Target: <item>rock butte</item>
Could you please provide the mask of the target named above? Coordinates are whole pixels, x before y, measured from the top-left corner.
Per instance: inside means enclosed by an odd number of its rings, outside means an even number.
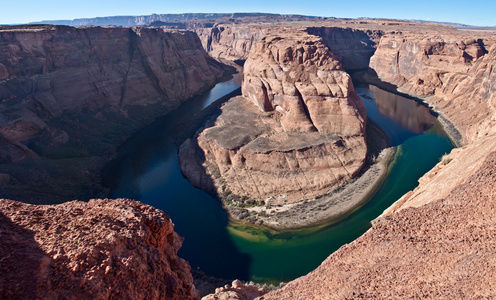
[[[371,229],[355,241],[340,248],[313,272],[291,282],[282,289],[264,295],[259,299],[332,299],[355,298],[467,298],[471,297],[492,298],[496,296],[495,257],[494,207],[496,174],[495,96],[496,90],[496,35],[493,31],[461,30],[439,25],[377,20],[344,21],[335,20],[327,22],[281,23],[276,25],[278,30],[301,28],[320,37],[333,53],[333,44],[337,52],[334,56],[346,70],[370,68],[378,77],[379,81],[369,74],[354,74],[374,81],[383,87],[419,96],[441,114],[447,129],[456,138],[456,128],[460,134],[458,139],[464,146],[451,152],[432,170],[421,178],[418,188],[404,196],[380,217],[374,221]],[[241,59],[249,56],[255,40],[260,40],[271,25],[258,24],[244,25],[219,24],[209,29],[197,30],[204,45],[210,43],[212,54],[214,49],[243,49],[228,53],[224,50],[219,50],[217,56],[228,55],[233,59]],[[55,207],[29,206],[29,210],[19,209],[27,205],[2,199],[2,217],[1,226],[18,234],[26,233],[32,237],[32,229],[46,212],[57,214]],[[33,275],[34,270],[59,272],[49,268],[51,259],[45,249],[45,244],[34,245],[37,254],[29,269],[19,269],[22,273],[6,272],[17,280],[28,280],[25,286],[45,292],[45,286],[35,285],[37,278],[47,278]],[[261,110],[251,102],[243,101],[246,110],[269,118],[276,113],[268,109]],[[22,239],[16,241],[10,240],[17,252],[28,253],[34,244]],[[7,243],[1,243],[2,262],[19,263],[8,258],[13,251]],[[40,239],[51,236],[45,233],[58,228],[51,222],[34,236]],[[241,299],[242,294],[233,295],[241,285],[232,286],[219,291]],[[236,33],[239,29],[245,32],[244,42],[237,43]],[[78,205],[91,211],[90,206],[72,202],[58,207]],[[29,158],[33,155],[21,146],[17,151]],[[262,28],[251,36],[245,28]],[[0,76],[6,77],[8,67],[0,67]],[[115,249],[110,245],[102,250],[114,253]],[[60,290],[50,289],[52,293],[62,293],[66,287]],[[149,247],[153,244],[147,240],[142,246]],[[26,131],[22,129],[17,136],[22,137]],[[29,243],[24,248],[15,243]],[[130,281],[126,280],[123,286],[129,287]],[[107,209],[101,212],[113,216]],[[28,229],[14,226],[20,223]],[[208,39],[215,32],[216,39]],[[66,218],[69,223],[78,221]],[[140,223],[133,217],[132,222]],[[70,260],[75,263],[81,260]]]
[[[243,97],[234,98],[223,106],[221,114],[197,136],[183,144],[179,151],[181,169],[190,182],[197,186],[216,193],[228,208],[233,217],[254,222],[260,222],[276,228],[287,228],[287,224],[282,224],[278,214],[266,214],[270,206],[292,205],[330,193],[338,186],[357,175],[364,164],[367,151],[365,136],[365,105],[354,89],[350,77],[342,68],[319,38],[300,31],[293,30],[276,35],[266,35],[252,48],[244,67]],[[254,209],[237,208],[246,204],[256,204]],[[249,211],[253,216],[247,217]]]

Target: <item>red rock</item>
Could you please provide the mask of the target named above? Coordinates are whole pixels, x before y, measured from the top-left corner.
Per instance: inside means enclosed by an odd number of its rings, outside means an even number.
[[[425,33],[420,34],[413,29],[403,32],[387,34],[382,37],[375,53],[371,59],[370,66],[378,75],[381,80],[397,85],[400,89],[414,95],[429,96],[425,99],[436,111],[440,112],[456,126],[463,136],[466,143],[495,132],[496,122],[495,98],[496,88],[494,84],[496,80],[496,38],[488,34],[477,32],[482,37],[475,40],[470,32],[449,30],[440,27],[438,32],[431,29]]]
[[[267,292],[264,288],[260,288],[253,284],[244,284],[238,280],[234,280],[231,285],[227,285],[216,289],[214,294],[207,295],[201,299],[204,300],[252,300],[263,295],[267,293]]]
[[[246,60],[253,46],[268,30],[267,26],[252,24],[237,25],[225,24],[207,28],[199,28],[195,30],[202,42],[204,48],[212,57],[233,60]]]
[[[116,298],[145,299],[195,299],[200,297],[194,286],[188,263],[176,256],[183,239],[175,233],[170,218],[161,211],[133,200],[119,199],[117,200],[91,200],[87,202],[73,201],[58,205],[48,205],[42,206],[25,204],[9,200],[0,200],[0,299],[17,299],[40,298],[44,299],[79,298],[103,299]]]

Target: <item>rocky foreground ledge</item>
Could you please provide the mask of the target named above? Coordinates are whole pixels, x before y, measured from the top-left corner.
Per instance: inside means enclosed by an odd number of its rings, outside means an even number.
[[[492,299],[496,297],[496,254],[494,250],[496,246],[496,200],[496,139],[494,135],[474,144],[452,152],[435,168],[421,179],[421,185],[412,193],[408,194],[380,218],[373,222],[372,228],[355,241],[342,247],[330,256],[314,271],[287,284],[283,289],[268,294],[259,299],[393,299]]]
[[[9,200],[0,200],[0,299],[7,299],[163,299],[198,299],[199,295],[194,286],[188,263],[176,255],[183,241],[173,230],[174,225],[168,216],[159,210],[139,202],[125,199],[106,200],[74,201],[58,205],[31,205]]]

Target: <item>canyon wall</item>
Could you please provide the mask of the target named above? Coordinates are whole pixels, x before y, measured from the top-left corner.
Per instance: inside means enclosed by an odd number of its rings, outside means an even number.
[[[227,59],[235,61],[238,60],[246,60],[253,46],[269,29],[265,26],[259,26],[251,24],[241,25],[222,24],[207,28],[200,28],[195,30],[199,37],[205,50],[213,57]]]
[[[234,98],[223,106],[220,116],[214,119],[192,140],[188,140],[181,146],[179,154],[182,171],[192,184],[216,193],[235,217],[250,220],[263,220],[264,224],[275,227],[289,227],[298,225],[283,225],[282,219],[273,215],[266,218],[267,210],[272,206],[290,205],[331,193],[337,187],[358,174],[364,164],[367,151],[365,136],[366,113],[363,102],[354,89],[350,77],[319,38],[302,31],[279,31],[277,36],[265,36],[252,48],[244,68],[243,97]],[[247,209],[238,209],[246,205],[256,205],[249,219]]]
[[[370,59],[376,50],[376,46],[380,39],[383,33],[381,30],[373,29],[358,29],[350,28],[328,27],[321,26],[323,27],[310,27],[306,29],[308,33],[321,37],[326,46],[328,46],[330,50],[338,61],[339,61],[345,70],[349,71],[360,70],[369,68]]]
[[[85,159],[89,157],[101,157],[111,154],[117,145],[138,128],[178,107],[182,102],[208,89],[224,74],[224,66],[213,59],[204,51],[197,35],[193,32],[138,28],[101,28],[97,27],[77,28],[45,25],[41,26],[0,27],[0,140],[4,141],[0,148],[0,173],[8,174],[12,179],[9,185],[0,187],[0,193],[9,198],[44,199],[43,193],[57,194],[63,199],[86,198],[83,193],[89,193],[88,197],[101,196],[93,194],[87,187],[97,176],[98,169],[105,159]],[[73,178],[70,189],[60,178]],[[61,159],[79,160],[64,163]],[[14,166],[10,162],[24,162]],[[66,170],[72,164],[75,170]],[[36,162],[41,157],[43,162]],[[64,167],[53,167],[58,164]]]
[[[105,111],[110,111],[127,118],[132,113],[136,106],[145,106],[159,103],[169,109],[177,107],[179,103],[212,85],[222,73],[222,67],[203,52],[198,39],[193,32],[166,32],[162,30],[131,28],[88,28],[78,29],[66,27],[40,27],[16,28],[0,28],[0,93],[1,105],[0,132],[5,138],[23,143],[27,143],[38,133],[44,130],[50,132],[57,131],[47,124],[49,120],[60,116],[66,111],[87,111],[96,115]],[[58,131],[52,142],[57,143],[72,138]]]
[[[496,38],[476,32],[479,36],[463,32],[454,32],[450,34],[437,33],[419,34],[406,31],[388,34],[382,38],[375,53],[370,62],[370,66],[377,74],[381,80],[398,86],[401,91],[417,96],[426,97],[426,101],[455,125],[461,133],[466,143],[495,132],[496,124],[495,96],[496,88],[494,84],[496,80],[495,66],[496,60]]]
[[[128,298],[133,299],[198,299],[199,295],[194,286],[188,263],[176,256],[183,240],[173,230],[174,225],[168,216],[159,210],[136,201],[121,199],[116,200],[92,200],[88,202],[73,201],[58,205],[31,205],[9,200],[0,200],[0,274],[0,299],[63,299],[67,298],[100,299]]]
[[[270,27],[265,24],[237,24],[221,23],[208,28],[198,28],[194,29],[201,39],[203,47],[212,57],[233,60],[246,60],[252,48],[263,36],[272,33],[283,32],[289,29],[286,23],[278,24],[277,23]],[[301,29],[312,35],[320,37],[322,42],[326,45],[345,70],[360,70],[368,68],[370,60],[383,33],[381,30],[371,29],[373,30],[332,27],[328,24],[327,26],[315,27],[308,27],[302,26]]]

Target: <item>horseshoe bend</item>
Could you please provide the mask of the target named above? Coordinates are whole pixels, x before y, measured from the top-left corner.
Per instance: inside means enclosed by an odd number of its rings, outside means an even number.
[[[143,23],[134,18],[132,27],[98,26],[26,25],[0,27],[0,187],[1,199],[0,294],[1,298],[38,297],[137,298],[194,299],[212,292],[206,299],[256,299],[441,298],[495,297],[494,211],[496,128],[496,30],[454,27],[440,24],[376,19],[361,20],[249,14],[204,16]],[[436,151],[434,141],[418,145],[417,156],[408,156],[408,144],[418,136],[448,135],[456,148],[430,162],[418,182],[364,222],[373,221],[355,237],[337,246],[315,270],[269,292],[269,287],[235,281],[230,285],[194,270],[176,254],[183,240],[174,230],[181,232],[179,224],[206,227],[195,214],[210,213],[189,207],[190,214],[179,222],[163,213],[157,202],[146,202],[144,183],[124,184],[129,199],[95,200],[110,198],[117,182],[128,176],[122,165],[142,175],[148,167],[126,146],[132,144],[147,156],[157,160],[145,143],[166,143],[157,135],[163,131],[172,137],[170,155],[186,179],[218,200],[230,219],[218,225],[241,238],[266,229],[281,241],[341,223],[378,201],[374,196],[394,187],[385,184],[392,175],[400,181],[422,163],[415,161],[402,165],[401,159],[419,159]],[[240,77],[242,83],[203,106],[196,100],[219,82],[225,82]],[[203,249],[190,247],[185,252],[194,267]],[[242,242],[229,242],[220,247],[243,253]],[[398,167],[408,168],[396,174]]]

